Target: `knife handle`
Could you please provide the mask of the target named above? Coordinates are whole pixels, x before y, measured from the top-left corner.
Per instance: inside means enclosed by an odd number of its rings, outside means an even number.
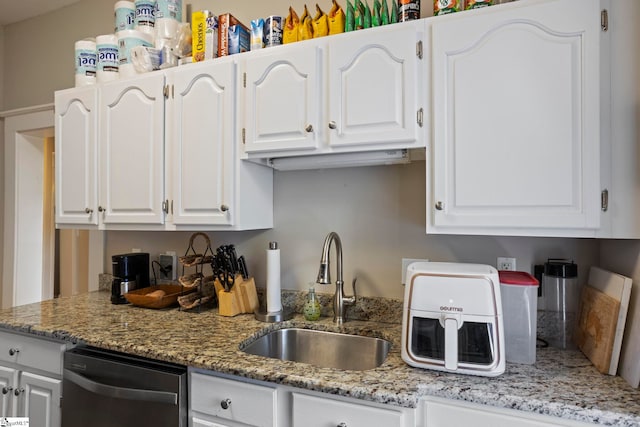
[[[238,265],[240,272],[245,280],[249,278],[249,276],[244,256],[240,256],[238,259]]]

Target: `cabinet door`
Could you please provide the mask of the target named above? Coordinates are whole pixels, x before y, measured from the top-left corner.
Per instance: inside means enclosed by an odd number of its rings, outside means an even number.
[[[293,418],[292,425],[310,427],[330,427],[337,426],[360,427],[380,426],[391,427],[403,427],[405,423],[405,418],[402,412],[365,405],[361,405],[316,397],[297,393],[293,393]]]
[[[55,186],[56,208],[56,223],[61,224],[88,225],[98,225],[97,199],[98,195],[97,166],[97,90],[93,87],[85,87],[56,92],[55,97]]]
[[[236,143],[235,116],[235,100],[236,64],[229,62],[220,64],[210,63],[178,69],[173,76],[174,85],[171,116],[172,130],[172,138],[168,143],[167,170],[171,180],[168,185],[172,202],[172,223],[177,224],[233,224],[235,209],[230,208],[233,204],[234,152],[233,148]]]
[[[102,87],[100,101],[100,164],[101,168],[100,205],[104,210],[102,219],[105,224],[127,223],[132,224],[162,224],[164,220],[163,204],[164,196],[164,74],[158,73],[106,84]]]
[[[320,117],[324,97],[321,88],[321,61],[322,49],[313,42],[305,42],[304,46],[296,45],[284,46],[259,52],[247,60],[244,86],[246,99],[245,148],[246,153],[275,152],[286,150],[312,150],[317,148],[325,130],[321,128]]]
[[[0,417],[11,417],[16,416],[17,410],[16,404],[17,402],[14,397],[14,391],[18,384],[18,371],[14,369],[0,366]]]
[[[21,394],[18,398],[18,413],[29,418],[30,424],[37,426],[48,427],[59,427],[61,422],[61,397],[62,381],[57,379],[42,376],[23,371],[20,376],[20,390]]]
[[[329,138],[331,146],[361,145],[372,146],[380,145],[391,146],[395,143],[402,143],[403,148],[410,147],[412,143],[424,145],[420,130],[422,116],[419,104],[426,102],[418,86],[418,71],[422,66],[422,60],[418,57],[420,50],[417,45],[421,37],[414,22],[380,29],[376,31],[350,33],[329,44],[329,89],[330,107],[328,121],[330,125]]]
[[[511,7],[497,7],[489,13],[464,12],[432,21],[434,113],[434,147],[430,153],[433,183],[429,183],[429,232],[475,233],[489,230],[489,234],[510,234],[509,229],[526,234],[537,234],[536,229],[557,230],[592,230],[599,226],[600,195],[599,180],[599,64],[600,10],[598,0],[558,0],[560,1],[515,4]]]

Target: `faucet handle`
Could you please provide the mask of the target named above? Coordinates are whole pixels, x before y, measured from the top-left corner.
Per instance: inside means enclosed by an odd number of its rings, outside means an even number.
[[[350,305],[355,306],[357,299],[356,288],[357,276],[353,278],[352,283],[352,289],[353,293],[352,296],[347,297],[343,297],[343,301],[344,305]]]

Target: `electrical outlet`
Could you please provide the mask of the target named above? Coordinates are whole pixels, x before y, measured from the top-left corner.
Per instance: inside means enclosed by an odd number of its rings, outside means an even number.
[[[516,258],[504,257],[498,257],[497,260],[497,269],[500,270],[508,270],[515,271],[516,269]]]
[[[175,281],[177,277],[177,260],[175,252],[168,252],[164,254],[160,254],[158,258],[158,262],[160,266],[158,274],[158,278],[161,282],[162,280],[169,281]]]
[[[402,258],[402,263],[401,284],[405,286],[406,278],[406,273],[408,265],[414,262],[427,262],[430,260],[424,259],[412,259]]]

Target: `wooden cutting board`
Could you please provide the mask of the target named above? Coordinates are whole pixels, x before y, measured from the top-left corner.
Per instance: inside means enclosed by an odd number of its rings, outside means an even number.
[[[618,371],[619,360],[621,363],[621,352],[623,345],[623,337],[627,337],[626,331],[627,317],[630,299],[632,283],[631,279],[622,275],[605,270],[598,267],[592,266],[590,269],[589,278],[587,284],[593,287],[620,302],[620,306],[618,316],[610,366],[608,374],[615,375]]]
[[[620,302],[614,298],[586,284],[582,294],[575,335],[574,339],[576,344],[580,349],[592,362],[599,372],[608,374],[610,366],[620,306]]]

